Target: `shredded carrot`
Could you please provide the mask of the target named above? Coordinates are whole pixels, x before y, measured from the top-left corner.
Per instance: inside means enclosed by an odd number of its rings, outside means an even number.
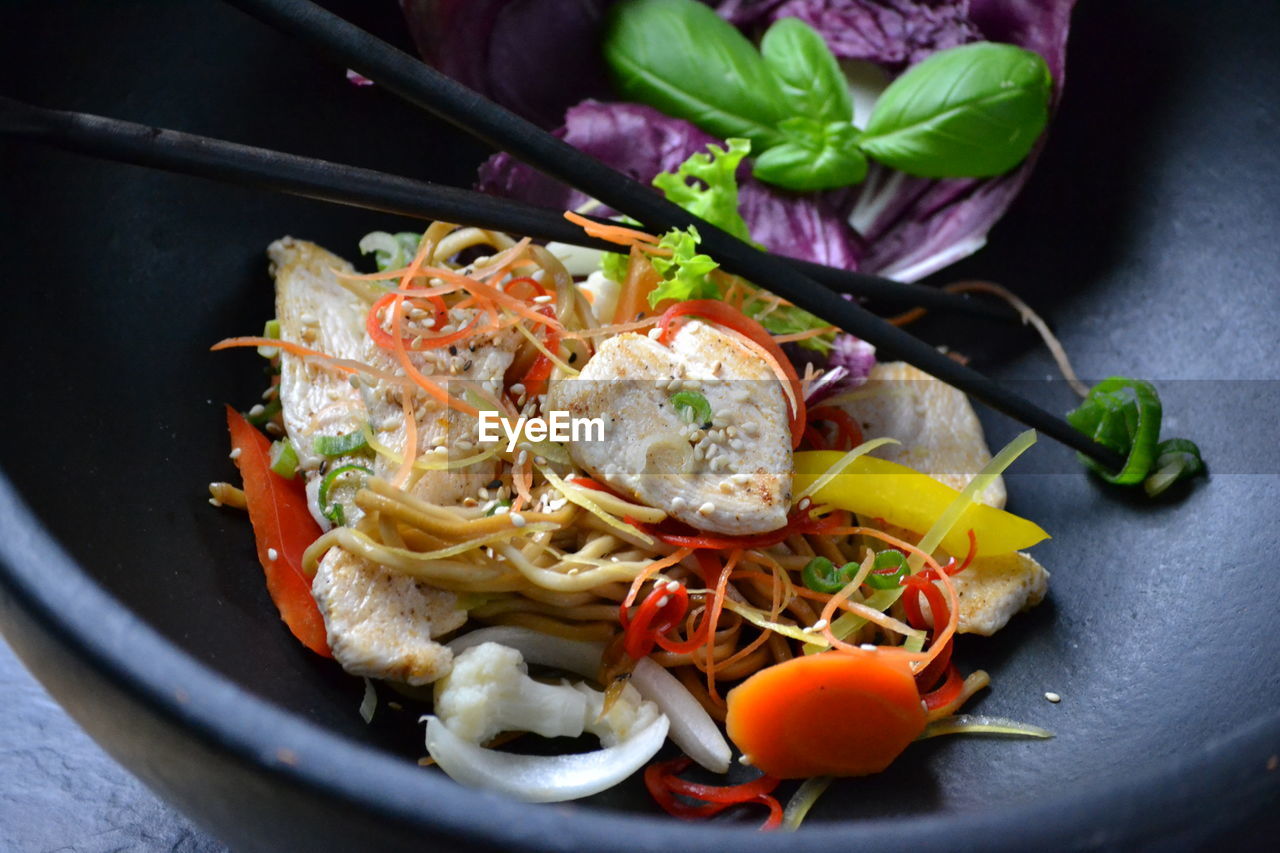
[[[331,359],[323,353],[288,341],[271,338],[255,336],[243,336],[224,339],[211,346],[210,351],[219,351],[232,348],[243,347],[271,347],[280,349],[300,357],[308,357],[322,359]],[[334,364],[333,368],[342,372],[351,374],[358,373],[356,369],[346,365]]]
[[[610,225],[596,222],[571,211],[565,211],[564,218],[581,227],[587,235],[621,245],[631,245],[635,243],[652,244],[657,244],[660,238],[642,231],[615,225]]]
[[[679,548],[671,554],[651,563],[640,572],[633,581],[627,595],[622,603],[624,609],[631,608],[641,588],[653,575],[662,570],[678,563],[691,554],[693,549],[685,548]]]
[[[742,549],[735,549],[731,553],[719,576],[708,616],[710,628],[713,632],[722,612],[729,579],[743,553]],[[708,693],[714,702],[723,706],[724,700],[720,695],[715,680],[716,663],[712,646],[713,640],[709,640],[706,652],[706,663],[705,674]]]

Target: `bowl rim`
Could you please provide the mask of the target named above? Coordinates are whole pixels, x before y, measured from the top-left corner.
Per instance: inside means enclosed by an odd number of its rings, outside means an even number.
[[[691,824],[668,818],[566,804],[533,805],[465,788],[378,749],[340,735],[253,694],[180,649],[107,592],[65,552],[21,498],[5,474],[0,471],[0,587],[42,628],[123,692],[214,749],[254,767],[274,781],[316,791],[356,804],[363,811],[426,832],[437,831],[508,849],[564,849],[567,843],[589,850],[665,850],[731,842],[747,850],[781,850],[795,847],[790,834],[757,832],[748,825]],[[1105,785],[1068,791],[1051,799],[975,811],[813,823],[801,830],[807,848],[844,849],[861,842],[916,849],[1025,849],[1035,846],[1115,846],[1141,838],[1204,839],[1256,814],[1280,793],[1280,773],[1260,771],[1280,744],[1280,711]],[[1230,792],[1231,799],[1204,794]]]

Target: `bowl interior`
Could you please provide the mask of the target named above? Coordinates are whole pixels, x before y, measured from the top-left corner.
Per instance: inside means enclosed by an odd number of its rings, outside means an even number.
[[[1011,509],[1038,521],[1055,536],[1034,553],[1053,574],[1049,601],[994,638],[965,637],[956,652],[962,668],[991,671],[995,685],[972,709],[1049,727],[1057,737],[1041,742],[951,738],[918,744],[880,778],[842,781],[814,812],[813,821],[995,810],[1105,784],[1275,713],[1280,643],[1269,604],[1280,594],[1280,576],[1266,564],[1276,549],[1280,469],[1275,452],[1280,394],[1275,356],[1280,221],[1276,99],[1258,96],[1257,81],[1280,77],[1277,14],[1261,4],[1219,16],[1191,2],[1085,4],[1076,14],[1065,102],[1045,155],[1026,191],[983,251],[953,272],[1003,282],[1052,319],[1083,377],[1128,374],[1156,380],[1165,398],[1168,428],[1199,441],[1212,472],[1209,480],[1157,503],[1138,500],[1086,478],[1068,453],[1043,441],[1008,477]],[[10,373],[2,468],[41,519],[98,582],[179,647],[242,687],[328,729],[410,760],[424,751],[415,712],[382,705],[372,726],[356,713],[364,685],[296,645],[273,613],[243,515],[208,505],[205,483],[235,477],[224,433],[223,403],[248,409],[265,386],[261,360],[249,352],[210,354],[207,346],[225,336],[256,333],[273,308],[263,249],[283,233],[311,239],[350,257],[366,231],[411,227],[394,218],[89,160],[0,142],[0,255],[11,295],[2,338]],[[41,105],[95,112],[466,186],[485,150],[378,89],[349,86],[342,71],[222,4],[9,4],[0,11],[0,64],[8,93]],[[1075,402],[1029,331],[931,316],[917,330],[1059,411]],[[337,3],[335,10],[407,47],[392,4]],[[655,811],[637,780],[593,799],[600,808]],[[990,444],[1002,445],[1018,427],[984,410]]]

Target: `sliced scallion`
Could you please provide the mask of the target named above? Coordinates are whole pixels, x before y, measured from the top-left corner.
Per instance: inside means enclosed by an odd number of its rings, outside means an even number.
[[[368,446],[364,430],[355,430],[349,433],[341,434],[334,436],[320,435],[313,437],[313,449],[315,453],[329,457],[343,456],[365,450]]]
[[[883,590],[899,588],[903,578],[910,574],[910,568],[904,555],[898,551],[890,549],[877,553],[873,567],[864,582],[873,588]]]
[[[687,423],[696,424],[705,429],[711,426],[713,415],[709,402],[702,394],[690,391],[680,391],[670,395],[669,399],[679,417]]]
[[[270,400],[257,411],[251,410],[245,414],[246,420],[254,426],[263,426],[275,418],[281,411],[281,403],[278,397]]]
[[[295,449],[289,439],[282,439],[272,443],[269,451],[270,467],[273,472],[287,479],[291,479],[295,477],[299,460]]]
[[[366,466],[355,464],[350,464],[337,467],[327,473],[322,480],[317,495],[317,501],[322,515],[338,526],[345,525],[345,514],[342,504],[335,502],[329,506],[329,494],[334,484],[339,477],[355,472],[361,472],[368,476],[373,476],[373,471]]]

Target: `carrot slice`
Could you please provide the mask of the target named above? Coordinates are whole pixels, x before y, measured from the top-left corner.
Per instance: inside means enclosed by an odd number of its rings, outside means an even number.
[[[302,556],[307,547],[321,535],[321,530],[310,514],[301,480],[288,481],[270,469],[269,440],[228,405],[227,418],[236,463],[242,474],[249,517],[254,531],[258,555],[265,574],[267,589],[283,620],[297,639],[317,654],[330,658],[324,622],[311,592],[311,581],[302,568]]]
[[[729,736],[755,766],[768,775],[783,778],[802,778],[821,775],[858,776],[883,771],[925,727],[925,714],[908,661],[876,651],[832,652],[797,657],[760,671],[729,692],[726,723]]]

